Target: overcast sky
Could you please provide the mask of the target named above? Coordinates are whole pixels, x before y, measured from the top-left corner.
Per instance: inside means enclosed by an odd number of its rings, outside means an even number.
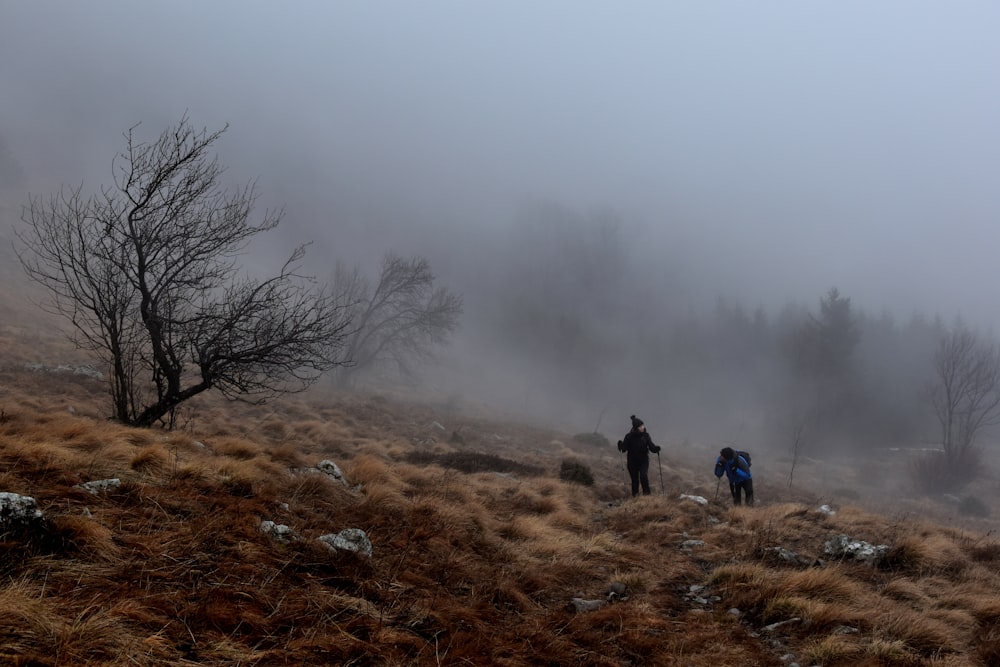
[[[868,311],[890,310],[904,317],[915,309],[1000,326],[997,251],[1000,246],[1000,2],[801,2],[376,1],[272,2],[10,0],[0,5],[0,170],[9,192],[47,191],[64,182],[96,186],[108,181],[111,155],[122,148],[121,132],[137,122],[152,136],[185,113],[199,126],[231,125],[219,149],[235,178],[257,177],[265,202],[285,204],[290,235],[352,241],[368,229],[410,237],[451,228],[457,240],[475,228],[507,224],[525,198],[543,198],[580,211],[614,209],[625,223],[624,233],[653,258],[684,263],[691,280],[739,299],[771,305],[795,298],[813,304],[832,285]]]

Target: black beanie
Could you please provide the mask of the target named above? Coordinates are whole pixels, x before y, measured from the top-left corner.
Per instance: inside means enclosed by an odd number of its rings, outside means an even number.
[[[630,417],[632,424],[632,429],[636,429],[644,424],[643,420],[639,419],[635,415],[631,415]]]

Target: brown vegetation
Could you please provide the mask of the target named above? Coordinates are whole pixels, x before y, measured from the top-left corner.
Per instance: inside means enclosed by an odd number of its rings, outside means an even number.
[[[994,664],[1000,656],[999,544],[986,532],[867,511],[857,504],[830,515],[816,511],[818,500],[761,475],[756,508],[730,508],[726,498],[716,500],[705,449],[665,448],[665,495],[654,480],[655,495],[624,501],[617,453],[561,434],[379,397],[300,395],[260,411],[237,404],[204,402],[186,429],[170,432],[127,428],[102,419],[99,383],[19,370],[13,364],[0,372],[0,490],[34,496],[46,517],[44,536],[6,535],[0,546],[0,665],[259,665],[326,664],[411,665],[780,665],[788,653],[801,664],[927,666]],[[823,542],[840,533],[891,548],[879,567],[826,559]],[[330,550],[315,538],[347,528],[362,528],[375,546],[371,559]],[[560,462],[568,456],[589,466],[598,482],[592,487],[559,480]],[[589,613],[568,610],[571,598],[604,599],[612,583],[624,584],[628,593]],[[342,466],[348,487],[318,473],[302,472],[328,457]],[[259,530],[262,519],[290,526],[300,539],[285,544]],[[93,496],[77,484],[116,476],[122,485]],[[712,500],[706,507],[677,497],[679,492],[702,494]],[[774,556],[779,546],[803,556],[794,564]]]

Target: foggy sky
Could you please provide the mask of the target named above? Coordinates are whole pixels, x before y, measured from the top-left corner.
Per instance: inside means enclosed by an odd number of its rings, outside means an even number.
[[[1000,5],[992,2],[500,2],[88,2],[35,0],[3,3],[0,12],[0,190],[6,210],[20,205],[23,192],[49,192],[63,182],[96,187],[109,181],[111,156],[122,147],[121,133],[136,122],[152,137],[186,112],[196,126],[231,126],[218,148],[235,181],[257,177],[264,204],[285,205],[286,244],[315,238],[325,256],[376,257],[390,247],[430,252],[445,278],[471,234],[509,225],[525,198],[546,199],[580,211],[614,209],[623,221],[623,235],[650,261],[672,265],[709,301],[720,293],[769,306],[796,298],[812,304],[834,284],[870,313],[887,309],[903,317],[917,309],[992,327],[1000,323],[995,255],[1000,239],[1000,130],[1000,39]]]

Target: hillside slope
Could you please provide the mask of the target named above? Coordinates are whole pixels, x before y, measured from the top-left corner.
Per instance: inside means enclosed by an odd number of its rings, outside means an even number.
[[[46,523],[29,533],[8,531],[0,545],[0,664],[33,665],[783,665],[988,665],[1000,661],[1000,543],[982,532],[834,504],[835,514],[818,511],[818,499],[760,475],[758,508],[732,508],[715,498],[709,448],[665,446],[662,489],[654,460],[654,496],[622,501],[622,472],[616,450],[562,433],[384,397],[311,394],[277,402],[263,410],[209,400],[190,412],[181,431],[127,429],[102,419],[103,387],[93,378],[27,371],[9,363],[0,375],[0,491],[35,497]],[[889,549],[877,566],[824,554],[824,544],[841,533]],[[353,528],[364,530],[373,545],[371,557],[330,549],[316,538]],[[590,466],[598,482],[591,487],[559,481],[560,463],[568,458]],[[326,458],[343,468],[347,485],[308,470]],[[122,485],[91,495],[79,483],[117,477]],[[264,520],[289,527],[288,543],[260,528]],[[573,598],[604,603],[594,611],[577,611]],[[677,497],[681,492],[707,495],[708,505]]]
[[[959,514],[954,504],[910,495],[898,461],[843,462],[803,459],[793,471],[779,452],[754,452],[758,507],[732,509],[710,472],[718,446],[656,439],[665,449],[650,471],[655,495],[626,500],[623,460],[607,438],[533,426],[462,403],[329,393],[321,388],[259,407],[204,397],[183,406],[175,432],[132,429],[107,421],[107,389],[99,380],[71,369],[86,360],[53,325],[41,325],[9,291],[0,302],[16,314],[0,331],[0,492],[33,497],[44,521],[25,530],[0,522],[0,665],[785,665],[988,665],[1000,662],[1000,544],[993,537],[996,519]],[[825,551],[839,534],[886,548],[875,565]],[[361,529],[371,542],[371,556],[331,548],[318,538]],[[591,487],[560,480],[566,460],[586,466],[596,479]],[[315,469],[325,459],[341,466],[346,485]],[[121,483],[91,494],[82,484],[110,479]],[[987,474],[979,488],[986,496],[998,482]]]

